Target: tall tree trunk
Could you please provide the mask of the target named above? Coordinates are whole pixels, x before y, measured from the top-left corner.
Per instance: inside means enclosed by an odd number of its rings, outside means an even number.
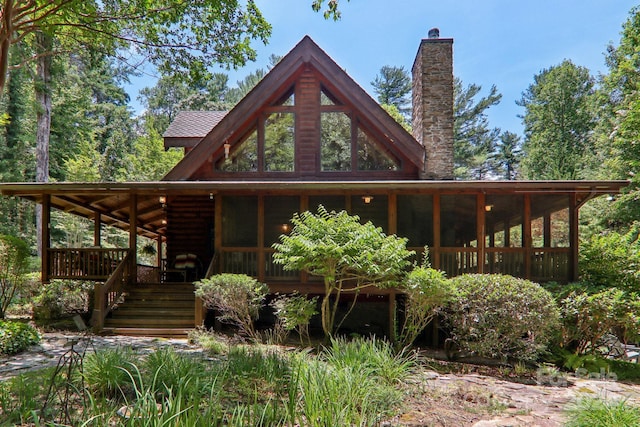
[[[37,74],[35,84],[35,94],[37,109],[36,154],[36,182],[48,182],[49,176],[49,148],[51,117],[51,74],[52,58],[49,53],[52,51],[53,40],[51,36],[40,32],[36,36],[36,42],[38,56],[37,69]],[[36,211],[36,223],[38,242],[38,255],[42,258],[42,206],[38,205]]]

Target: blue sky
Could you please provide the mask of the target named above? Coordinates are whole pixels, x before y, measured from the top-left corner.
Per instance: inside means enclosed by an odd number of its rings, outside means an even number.
[[[523,125],[518,117],[524,111],[514,103],[532,82],[535,74],[566,59],[590,69],[593,75],[606,72],[604,53],[609,43],[618,44],[622,25],[637,2],[628,0],[404,0],[340,0],[342,19],[336,22],[323,19],[322,14],[311,11],[311,0],[255,0],[265,17],[274,27],[268,46],[255,42],[259,56],[258,61],[236,71],[227,72],[232,83],[259,67],[265,67],[271,54],[284,55],[305,35],[310,36],[359,84],[375,98],[370,84],[384,65],[403,66],[410,71],[420,41],[433,26],[439,28],[441,37],[454,39],[454,74],[466,84],[473,83],[481,85],[485,94],[494,83],[503,97],[501,103],[489,110],[490,125],[521,134]],[[135,89],[131,89],[132,101],[136,96]]]

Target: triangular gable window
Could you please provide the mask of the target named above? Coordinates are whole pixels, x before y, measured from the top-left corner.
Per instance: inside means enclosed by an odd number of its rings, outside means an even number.
[[[382,151],[378,148],[379,146],[363,129],[359,127],[357,140],[358,146],[358,170],[363,171],[395,171],[400,169],[399,162],[391,155]]]
[[[231,147],[225,147],[225,151],[227,151],[224,158],[217,163],[216,168],[221,171],[228,172],[253,172],[257,170],[258,158],[258,149],[257,151],[258,142],[257,133],[255,129],[231,151]]]

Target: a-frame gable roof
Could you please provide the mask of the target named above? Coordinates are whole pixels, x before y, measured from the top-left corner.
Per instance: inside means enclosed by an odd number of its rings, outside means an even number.
[[[271,99],[276,91],[293,78],[300,70],[309,65],[328,80],[339,92],[349,97],[349,101],[360,114],[364,117],[395,146],[395,150],[399,152],[420,171],[424,167],[424,148],[340,67],[308,36],[305,36],[238,104],[223,117],[220,121],[162,180],[169,181],[189,180],[195,171],[211,158],[213,154],[222,149],[224,143],[248,117],[254,116],[265,104],[266,100]]]

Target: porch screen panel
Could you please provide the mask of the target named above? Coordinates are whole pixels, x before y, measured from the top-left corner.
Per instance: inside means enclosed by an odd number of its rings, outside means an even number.
[[[524,200],[523,195],[486,195],[485,200],[485,227],[486,237],[485,244],[486,248],[485,255],[485,272],[507,274],[519,277],[523,277],[525,273],[525,253],[522,242],[523,238]]]
[[[363,224],[370,220],[376,227],[381,227],[386,233],[388,229],[388,199],[386,195],[362,196],[351,196],[351,214],[360,216],[360,222]],[[368,200],[368,203],[364,200]]]
[[[433,199],[431,195],[397,195],[397,229],[399,237],[405,237],[409,239],[408,244],[409,247],[423,247],[426,245],[433,246],[434,242],[433,227]]]
[[[523,235],[522,231],[524,214],[524,197],[520,195],[487,195],[485,199],[485,228],[487,236],[486,247],[523,247],[522,243]]]
[[[318,207],[320,205],[324,206],[328,212],[334,211],[339,212],[346,209],[346,204],[344,196],[332,195],[325,195],[321,196],[310,196],[308,204],[308,210],[314,213],[317,213]]]
[[[264,239],[265,247],[271,247],[272,244],[280,241],[280,234],[287,234],[291,228],[291,219],[295,213],[300,211],[300,201],[298,196],[274,196],[272,197],[266,197],[264,202],[265,206],[264,221]]]
[[[532,225],[532,241],[533,247],[566,248],[570,246],[569,234],[570,230],[569,216],[569,206],[570,200],[568,195],[534,195],[531,197]]]
[[[441,247],[477,247],[476,195],[441,195],[440,200],[441,210],[440,215],[441,221],[440,233]]]
[[[226,247],[257,247],[258,241],[258,198],[254,196],[224,196],[222,199],[222,244]]]

